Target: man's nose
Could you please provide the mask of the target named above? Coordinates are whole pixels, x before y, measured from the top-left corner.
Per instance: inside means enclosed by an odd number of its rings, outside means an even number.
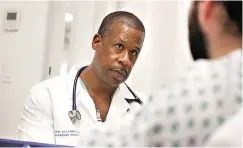
[[[129,65],[131,61],[130,62],[130,57],[128,51],[124,50],[126,51],[123,51],[120,55],[118,60],[120,64],[123,64],[121,65],[125,66]]]

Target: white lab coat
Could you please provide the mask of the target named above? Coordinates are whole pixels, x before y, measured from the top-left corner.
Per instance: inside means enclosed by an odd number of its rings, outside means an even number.
[[[94,103],[92,99],[86,91],[82,87],[79,80],[77,84],[76,98],[77,108],[81,114],[81,120],[77,120],[75,124],[72,123],[67,113],[72,109],[72,96],[73,84],[75,76],[77,72],[80,67],[75,65],[66,76],[59,76],[46,80],[35,85],[32,88],[29,92],[27,102],[24,107],[20,123],[18,127],[18,135],[20,140],[30,141],[63,145],[69,145],[74,146],[78,143],[80,134],[82,134],[82,129],[86,130],[92,126],[97,123],[96,111]],[[112,99],[111,105],[108,113],[106,122],[102,123],[103,124],[114,122],[114,121],[118,122],[121,118],[123,123],[127,119],[125,115],[127,115],[127,111],[130,107],[130,105],[124,98],[134,99],[131,93],[123,83],[116,90]],[[135,92],[140,98],[144,102],[147,100],[145,96],[135,91]]]

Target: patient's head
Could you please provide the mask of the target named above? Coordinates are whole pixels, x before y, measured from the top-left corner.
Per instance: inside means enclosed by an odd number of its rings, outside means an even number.
[[[191,51],[192,55],[195,60],[202,58],[202,59],[206,59],[211,58],[211,59],[221,57],[238,48],[242,48],[242,1],[196,1],[192,3],[189,20],[189,38]]]

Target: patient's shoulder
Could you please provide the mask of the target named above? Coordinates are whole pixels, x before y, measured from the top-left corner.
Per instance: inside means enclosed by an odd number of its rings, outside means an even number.
[[[220,127],[214,132],[206,145],[206,146],[213,147],[217,147],[221,146],[226,147],[242,147],[242,109],[239,110],[237,114],[230,118]]]

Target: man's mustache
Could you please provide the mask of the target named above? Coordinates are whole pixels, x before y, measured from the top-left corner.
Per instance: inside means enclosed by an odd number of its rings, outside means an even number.
[[[115,68],[111,69],[111,70],[123,75],[126,77],[128,76],[128,71],[124,68]]]

